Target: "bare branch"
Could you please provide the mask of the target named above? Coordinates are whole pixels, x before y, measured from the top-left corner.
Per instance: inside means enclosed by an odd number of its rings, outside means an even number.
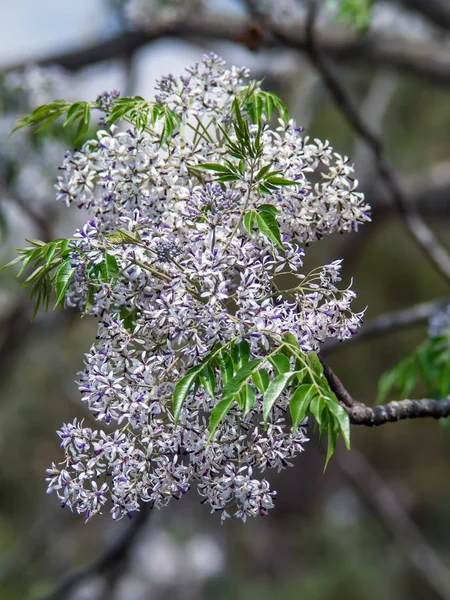
[[[442,29],[450,29],[450,8],[447,0],[401,0],[401,3],[408,8],[413,10],[427,18],[432,23]]]
[[[408,399],[390,402],[384,405],[379,405],[374,407],[370,407],[362,404],[356,404],[351,409],[347,409],[350,418],[350,422],[355,425],[376,426],[382,425],[389,422],[395,422],[400,420],[418,418],[431,417],[437,419],[444,418],[450,416],[450,397],[442,400],[427,399],[413,400]]]
[[[376,426],[391,422],[407,419],[430,417],[437,419],[444,418],[450,416],[450,396],[442,400],[427,399],[413,400],[408,399],[390,402],[386,404],[373,407],[368,406],[355,400],[347,390],[333,370],[320,358],[322,364],[324,368],[324,373],[332,390],[349,416],[351,423],[355,425]]]

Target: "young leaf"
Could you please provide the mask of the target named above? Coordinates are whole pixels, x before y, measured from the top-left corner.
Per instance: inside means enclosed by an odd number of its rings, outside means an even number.
[[[290,411],[292,419],[292,427],[294,431],[297,429],[299,423],[305,418],[308,413],[311,402],[317,393],[317,389],[312,384],[301,384],[294,392],[290,400]]]
[[[202,386],[213,399],[215,396],[216,381],[213,369],[207,364],[200,373],[199,376],[200,382]]]
[[[231,356],[236,369],[240,369],[243,365],[249,361],[250,355],[250,348],[249,344],[246,340],[242,340],[239,344],[234,343],[231,347]]]
[[[233,367],[233,363],[231,358],[226,352],[222,352],[217,355],[217,359],[221,373],[223,383],[226,384],[233,376],[234,371]]]
[[[256,214],[256,220],[259,228],[262,233],[273,242],[282,249],[284,249],[281,238],[279,227],[277,222],[273,214],[267,211],[261,211]]]
[[[324,472],[326,471],[329,461],[333,455],[335,450],[336,445],[338,436],[338,428],[333,420],[328,417],[327,423],[324,423],[323,430],[326,426],[327,434],[328,432],[328,437],[327,454],[324,468]]]
[[[213,171],[227,174],[230,173],[230,168],[224,165],[222,165],[218,163],[204,163],[199,165],[198,164],[198,168],[205,169]]]
[[[256,394],[254,388],[250,384],[246,384],[241,393],[243,393],[243,397],[244,417],[248,414],[255,404],[256,402]]]
[[[189,393],[197,380],[199,374],[203,369],[205,365],[201,364],[190,369],[187,373],[175,386],[173,394],[173,407],[174,427],[177,426],[182,407]]]
[[[275,215],[276,214],[280,214],[280,212],[274,205],[270,204],[263,204],[258,206],[258,212],[265,211],[269,212]]]
[[[347,449],[350,449],[350,422],[349,417],[347,413],[338,402],[330,398],[327,402],[327,406],[329,410],[333,416],[341,432],[343,438],[346,445]]]
[[[223,419],[229,411],[235,399],[233,395],[222,400],[212,408],[210,419],[208,442],[211,440],[218,426]]]
[[[252,210],[250,210],[244,215],[243,222],[245,230],[247,231],[249,235],[252,235],[253,231],[254,223],[256,215],[256,211]]]
[[[55,284],[56,298],[54,307],[58,306],[58,304],[62,301],[69,286],[76,269],[71,266],[71,259],[67,257],[61,264],[55,274]]]
[[[276,354],[269,359],[274,366],[278,374],[287,373],[290,369],[290,361],[288,357],[281,354]]]
[[[226,384],[223,388],[222,395],[222,400],[225,400],[230,397],[237,397],[248,381],[257,370],[262,359],[255,359],[248,362],[241,367],[238,371]]]
[[[263,393],[265,392],[269,384],[270,379],[268,373],[266,369],[260,369],[254,373],[253,372],[252,378],[254,383],[259,390]]]
[[[105,267],[104,272],[106,281],[111,281],[119,272],[119,267],[117,263],[116,259],[112,254],[105,253]]]
[[[263,397],[263,417],[265,425],[267,425],[269,414],[274,404],[279,397],[283,392],[294,374],[292,371],[287,373],[283,373],[275,377],[269,385],[266,390]]]

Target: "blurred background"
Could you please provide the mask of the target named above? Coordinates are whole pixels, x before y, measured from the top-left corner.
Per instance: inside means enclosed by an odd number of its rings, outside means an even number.
[[[108,512],[84,525],[82,518],[60,508],[56,496],[46,496],[45,469],[61,454],[55,430],[64,422],[86,417],[74,380],[95,337],[96,322],[72,312],[44,312],[30,325],[32,305],[11,269],[0,274],[0,599],[66,598],[70,600],[225,599],[389,600],[450,599],[450,430],[435,420],[405,421],[376,428],[352,427],[352,453],[341,448],[323,475],[324,453],[310,425],[311,442],[292,468],[271,478],[278,493],[276,509],[269,516],[245,523],[228,521],[221,527],[219,515],[208,515],[196,492],[160,511],[145,511],[131,522],[112,523]],[[357,233],[329,238],[307,249],[305,269],[344,257],[344,276],[359,292],[357,309],[367,308],[367,324],[383,313],[414,307],[408,325],[373,334],[368,332],[347,343],[323,349],[327,360],[356,399],[374,405],[379,376],[427,337],[427,316],[450,295],[447,282],[437,274],[413,242],[376,171],[372,155],[343,118],[305,54],[305,6],[301,1],[276,0],[250,4],[231,0],[81,0],[77,2],[0,0],[0,263],[8,262],[25,237],[47,239],[70,234],[86,219],[81,214],[56,203],[53,187],[65,151],[72,147],[73,133],[56,127],[36,135],[23,130],[7,138],[17,119],[39,104],[57,98],[94,100],[99,93],[116,87],[124,95],[152,96],[155,82],[163,73],[179,74],[205,53],[216,52],[232,64],[246,65],[288,104],[292,117],[313,137],[329,140],[339,153],[351,156],[362,188],[373,207],[373,221]],[[380,134],[407,195],[444,245],[448,244],[450,213],[450,3],[445,0],[401,0],[375,3],[368,23],[361,28],[339,19],[331,1],[317,22],[317,40],[335,64],[341,84],[355,101],[368,124]],[[288,36],[289,43],[268,30],[266,17]]]

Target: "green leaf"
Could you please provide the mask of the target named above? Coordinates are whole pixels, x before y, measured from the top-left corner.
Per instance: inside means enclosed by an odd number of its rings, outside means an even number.
[[[269,359],[274,366],[278,374],[286,373],[290,371],[290,361],[288,357],[281,354],[276,354]]]
[[[200,372],[199,376],[200,382],[203,387],[212,398],[216,397],[215,396],[216,382],[214,372],[211,367],[207,364]]]
[[[229,173],[231,174],[226,174],[218,176],[217,180],[219,183],[223,183],[232,181],[236,181],[239,180],[239,176],[234,174],[233,174]]]
[[[22,261],[23,260],[23,256],[19,256],[14,259],[10,261],[6,264],[4,265],[0,268],[0,272]]]
[[[289,345],[287,346],[291,352],[297,350],[301,353],[300,347],[298,343],[297,337],[291,332],[285,332],[283,336],[283,340]]]
[[[112,254],[105,253],[105,268],[104,273],[106,281],[111,281],[119,272],[119,267],[116,259]]]
[[[372,11],[374,0],[339,0],[338,8],[339,6],[338,15],[341,20],[350,22],[358,29],[361,31],[365,31],[369,27],[372,14]]]
[[[258,206],[258,212],[265,211],[272,213],[273,215],[280,214],[280,212],[274,205],[270,204],[263,204]]]
[[[210,442],[218,426],[223,419],[230,410],[232,405],[235,400],[235,396],[231,396],[222,400],[217,404],[214,407],[211,412],[209,428],[210,434],[209,432],[208,442]]]
[[[26,126],[35,126],[40,124],[41,128],[65,113],[69,109],[70,105],[63,99],[58,99],[46,104],[40,105],[29,114],[21,119],[13,129],[10,134],[11,135],[17,130]]]
[[[83,111],[80,115],[80,122],[77,131],[75,139],[75,144],[77,144],[86,134],[88,132],[90,119],[90,107],[88,103],[84,102],[82,107],[82,111]]]
[[[250,357],[250,348],[249,343],[245,340],[243,340],[238,344],[235,343],[231,345],[231,357],[236,369],[241,368],[244,364],[248,362]]]
[[[283,392],[291,379],[295,373],[282,373],[274,378],[269,385],[266,390],[263,396],[263,417],[265,425],[267,425],[269,414],[274,404]]]
[[[226,384],[233,376],[234,371],[233,367],[233,363],[231,358],[226,352],[222,352],[217,355],[217,359],[221,373],[223,383]]]
[[[285,105],[280,98],[273,93],[269,92],[253,87],[253,88],[253,89],[249,86],[241,91],[241,94],[243,98],[245,109],[254,123],[259,123],[264,112],[268,120],[271,119],[275,106],[277,109],[281,118],[285,121],[287,121],[289,117],[287,109]]]
[[[63,124],[63,127],[65,127],[70,123],[77,118],[79,118],[79,110],[81,106],[82,102],[77,102],[73,104],[72,104],[68,110],[66,116],[66,118]]]
[[[256,214],[256,218],[257,224],[261,232],[269,239],[282,249],[284,249],[281,239],[280,230],[277,222],[273,214],[267,211],[261,211]]]
[[[222,391],[222,401],[230,397],[237,397],[247,382],[257,370],[261,362],[261,359],[255,359],[248,362],[242,366],[232,378],[228,380]]]
[[[338,429],[335,423],[332,419],[329,419],[324,428],[326,427],[328,435],[328,439],[327,454],[324,468],[324,472],[326,471],[329,461],[334,453],[338,437]]]
[[[325,405],[324,398],[319,395],[315,395],[310,404],[310,411],[315,418],[320,427],[322,423],[322,411]]]
[[[71,259],[67,257],[61,264],[57,270],[55,274],[55,284],[56,298],[54,308],[63,300],[66,292],[69,286],[76,269],[71,266]]]
[[[187,373],[175,386],[173,394],[173,407],[174,427],[177,426],[182,407],[188,395],[195,383],[200,373],[204,368],[203,364],[190,368]]]
[[[256,177],[257,181],[258,181],[264,178],[264,177],[270,169],[272,165],[273,164],[269,163],[261,168],[257,174]]]
[[[243,390],[243,398],[244,414],[244,418],[248,414],[255,404],[256,402],[256,393],[254,389],[250,384],[246,384]]]
[[[290,400],[290,411],[293,423],[292,427],[294,431],[297,429],[299,423],[304,420],[308,413],[311,402],[317,393],[317,389],[312,384],[301,384],[294,392]]]
[[[266,369],[260,369],[255,372],[252,376],[253,381],[257,388],[263,393],[265,392],[269,384],[270,378],[268,373]]]
[[[285,104],[279,97],[272,93],[269,93],[270,97],[278,111],[282,120],[286,122],[288,122],[289,118],[289,113],[286,105]]]
[[[310,367],[314,373],[318,378],[322,378],[323,376],[324,371],[322,363],[320,361],[316,352],[310,352],[306,357],[308,363]]]
[[[230,173],[230,168],[224,165],[222,165],[218,163],[204,163],[198,165],[198,168],[210,170],[217,172],[226,173]]]
[[[256,215],[256,211],[252,210],[249,210],[244,216],[243,220],[243,224],[245,229],[248,233],[250,235],[252,235],[253,231],[254,223]]]
[[[438,381],[439,395],[441,399],[445,398],[450,395],[450,365],[448,365],[441,369],[438,377]]]
[[[339,428],[345,443],[347,449],[350,449],[350,422],[349,417],[347,413],[337,400],[329,399],[327,402],[327,407],[334,417]]]
[[[281,186],[298,185],[299,182],[294,180],[290,180],[285,178],[273,175],[270,175],[264,179],[265,183],[267,184],[267,183],[271,184],[275,186]]]

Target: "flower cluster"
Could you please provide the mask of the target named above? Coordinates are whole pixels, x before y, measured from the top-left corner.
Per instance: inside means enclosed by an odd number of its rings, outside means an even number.
[[[66,460],[48,470],[49,491],[55,490],[64,504],[90,518],[111,500],[114,519],[138,510],[142,501],[160,507],[185,494],[194,483],[213,511],[220,510],[224,520],[232,512],[241,519],[267,513],[276,497],[267,480],[254,477],[268,469],[284,469],[300,451],[307,440],[305,426],[292,427],[288,417],[289,395],[281,392],[267,418],[263,418],[263,382],[250,382],[239,392],[245,395],[245,411],[234,401],[212,432],[209,425],[211,411],[217,409],[223,388],[240,366],[231,364],[229,353],[235,347],[247,353],[246,360],[261,361],[266,378],[273,378],[280,367],[270,360],[286,333],[293,335],[302,353],[314,352],[329,336],[344,340],[355,334],[364,314],[351,311],[355,291],[336,287],[340,279],[340,260],[303,275],[303,246],[333,232],[350,232],[369,219],[369,208],[357,188],[352,165],[328,144],[304,137],[293,121],[280,120],[275,130],[264,116],[240,129],[240,108],[254,94],[260,94],[260,84],[248,81],[248,70],[234,67],[228,71],[220,58],[212,54],[178,78],[169,75],[159,82],[156,100],[178,116],[179,128],[161,144],[163,122],[138,130],[131,123],[124,132],[114,125],[65,158],[57,185],[57,197],[68,205],[73,204],[88,211],[91,217],[71,242],[72,279],[65,302],[99,318],[97,339],[87,356],[79,384],[83,401],[103,428],[92,429],[77,421],[63,426],[59,433]],[[216,348],[228,351],[217,355],[220,372],[212,362],[200,375],[201,384],[190,389],[176,417],[172,400],[177,383]],[[236,148],[248,147],[248,156],[242,158]],[[295,370],[295,357],[282,359]]]

